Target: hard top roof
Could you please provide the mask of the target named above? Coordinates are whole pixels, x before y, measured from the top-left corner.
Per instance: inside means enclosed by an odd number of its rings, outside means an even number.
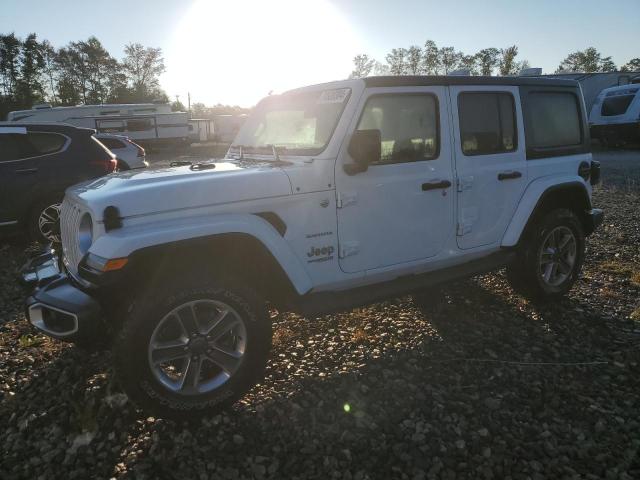
[[[486,85],[535,86],[568,87],[574,87],[578,86],[578,82],[570,79],[550,78],[533,76],[529,77],[525,76],[475,76],[451,75],[441,76],[376,76],[363,78],[367,87],[419,86],[444,85]]]

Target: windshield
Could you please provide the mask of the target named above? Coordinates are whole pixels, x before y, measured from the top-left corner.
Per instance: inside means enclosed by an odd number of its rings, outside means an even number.
[[[271,153],[274,146],[279,152],[294,155],[317,155],[324,150],[331,137],[349,97],[351,90],[347,88],[295,93],[268,97],[258,104],[240,131],[232,148],[238,149],[242,147],[244,153]]]

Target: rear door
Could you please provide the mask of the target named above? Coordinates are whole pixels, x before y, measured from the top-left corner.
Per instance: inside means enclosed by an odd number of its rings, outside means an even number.
[[[16,130],[10,133],[3,133],[0,129],[0,222],[14,222],[22,220],[36,200],[46,197],[52,193],[61,193],[64,191],[55,191],[59,186],[59,178],[64,175],[60,169],[62,165],[58,158],[58,154],[64,151],[70,143],[69,137],[60,133],[37,131],[37,126],[27,128],[23,127],[10,127]]]
[[[500,241],[504,233],[527,184],[526,154],[519,93],[517,86],[451,86],[450,91],[454,132],[454,148],[458,195],[456,236],[459,248],[468,249],[494,244]]]

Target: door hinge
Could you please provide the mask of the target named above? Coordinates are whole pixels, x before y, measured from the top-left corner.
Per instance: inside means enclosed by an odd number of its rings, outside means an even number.
[[[471,188],[472,188],[474,178],[473,176],[469,176],[467,177],[458,177],[456,181],[457,185],[457,190],[458,192],[462,192]]]
[[[459,222],[457,226],[457,236],[462,236],[471,232],[472,230],[472,223],[470,222]]]
[[[336,204],[337,208],[343,208],[349,205],[355,204],[357,200],[357,194],[347,194],[340,192],[338,192],[337,196],[337,200]]]
[[[343,258],[354,255],[359,252],[359,242],[352,241],[340,243],[339,248],[339,258]]]

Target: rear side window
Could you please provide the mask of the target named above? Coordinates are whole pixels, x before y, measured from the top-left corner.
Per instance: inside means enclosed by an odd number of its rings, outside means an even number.
[[[98,141],[108,148],[112,150],[115,149],[120,149],[125,148],[125,147],[124,143],[119,140],[110,138],[97,138]]]
[[[0,134],[0,161],[16,160],[56,153],[62,150],[66,143],[67,138],[61,134],[42,132],[29,132],[26,134]]]
[[[639,89],[637,87],[608,93],[603,102],[601,109],[601,116],[616,116],[625,114]]]
[[[369,98],[365,106],[357,128],[359,130],[378,129],[381,133],[381,160],[374,164],[391,164],[430,160],[436,158],[439,152],[438,133],[439,129],[438,120],[438,106],[436,96],[429,94],[401,94],[397,95],[376,95]]]
[[[528,148],[556,148],[580,145],[582,140],[580,109],[576,95],[568,92],[530,92],[528,102]]]
[[[471,92],[469,93],[461,93],[458,98],[458,109],[460,125],[461,147],[464,155],[481,155],[505,153],[514,151],[517,147],[517,139],[514,101],[511,94],[498,92]]]
[[[41,155],[55,153],[62,150],[67,140],[67,138],[62,135],[56,133],[36,132],[29,132],[26,136],[28,142],[32,148],[35,155]]]

